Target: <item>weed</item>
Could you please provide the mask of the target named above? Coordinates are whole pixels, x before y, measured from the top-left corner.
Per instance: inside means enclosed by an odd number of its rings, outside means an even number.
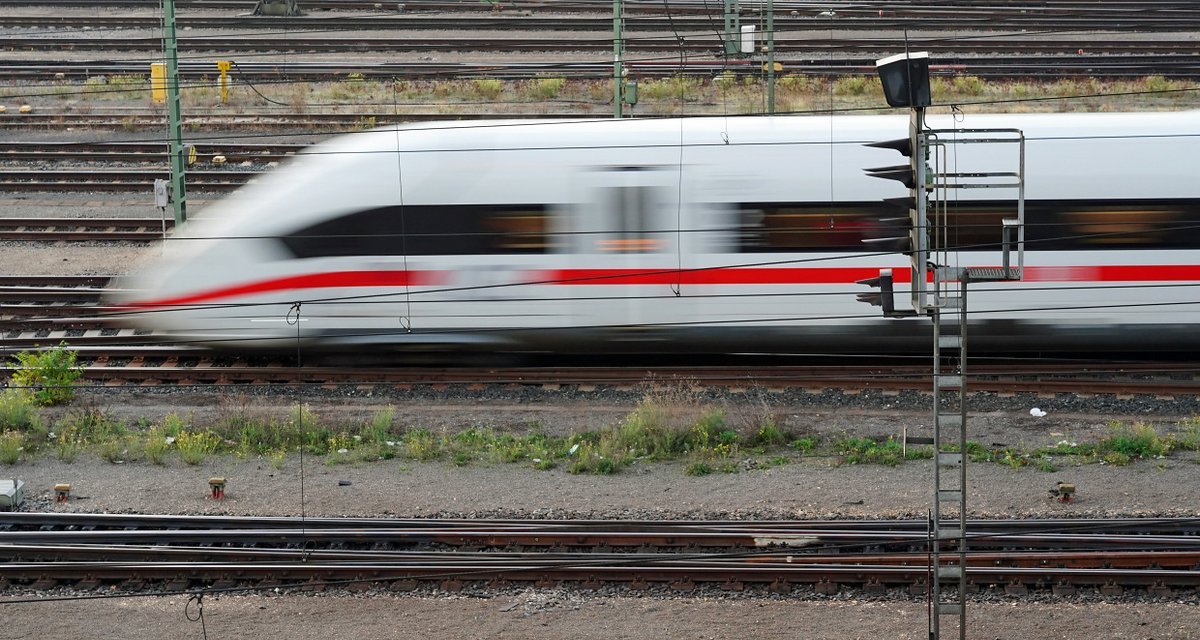
[[[24,435],[17,431],[7,429],[0,433],[0,462],[8,465],[12,465],[18,462],[24,450]]]
[[[1115,425],[1111,427],[1111,435],[1101,441],[1099,447],[1102,452],[1112,452],[1121,454],[1128,458],[1151,458],[1165,455],[1171,451],[1171,443],[1167,440],[1160,438],[1152,425],[1138,422],[1131,426]]]
[[[0,395],[0,429],[11,429],[19,431],[32,431],[39,430],[41,423],[37,408],[34,401],[33,394],[24,389],[5,389]]]
[[[1183,430],[1175,435],[1174,443],[1176,448],[1183,450],[1200,451],[1200,418],[1190,418],[1180,422],[1179,427]]]
[[[985,82],[981,78],[974,76],[957,76],[952,79],[951,84],[955,93],[961,96],[966,96],[977,97],[983,95],[985,88]]]
[[[754,436],[754,443],[764,446],[781,446],[787,442],[788,434],[777,426],[773,418],[768,418],[763,425],[759,427]]]
[[[99,442],[97,451],[101,458],[111,463],[121,463],[129,459],[129,449],[126,437],[109,437]]]
[[[562,93],[567,81],[563,78],[538,78],[529,81],[526,89],[530,97],[535,100],[549,100],[557,98]]]
[[[864,76],[851,76],[839,78],[833,82],[833,91],[835,95],[850,96],[862,96],[868,94],[868,92],[878,88],[878,82],[871,80]]]
[[[165,464],[165,458],[176,438],[167,436],[163,427],[152,427],[146,434],[143,449],[144,454],[149,462],[156,465],[161,465]]]
[[[394,429],[395,407],[391,406],[387,406],[375,410],[372,416],[367,435],[368,439],[377,442],[383,442],[394,438]]]
[[[187,465],[197,465],[204,461],[208,456],[216,451],[221,439],[215,434],[209,431],[181,431],[178,436],[175,443],[179,451],[180,459]]]
[[[54,439],[54,446],[56,454],[59,460],[65,462],[70,462],[74,461],[85,445],[85,439],[83,435],[79,433],[77,427],[69,425],[64,425],[59,428],[59,432]]]
[[[685,467],[684,474],[690,476],[703,476],[713,473],[713,468],[706,461],[696,461]]]
[[[1142,80],[1143,91],[1148,92],[1165,92],[1174,90],[1178,87],[1177,83],[1159,75],[1151,75]]]
[[[842,440],[838,445],[838,450],[848,464],[882,464],[888,466],[898,466],[905,458],[901,444],[892,438],[880,443],[868,438],[849,437]]]
[[[476,78],[471,81],[471,92],[473,96],[483,100],[495,100],[503,93],[504,87],[503,81],[493,78]]]
[[[1127,454],[1115,451],[1111,451],[1104,454],[1102,459],[1104,463],[1116,466],[1125,466],[1131,463],[1131,457]]]
[[[76,365],[77,353],[67,348],[66,342],[61,342],[58,346],[40,351],[22,351],[15,355],[16,365],[11,377],[11,384],[15,387],[31,390],[36,403],[46,407],[70,401],[75,396],[72,386],[83,373],[83,368]]]
[[[418,429],[406,433],[401,440],[403,449],[407,457],[418,461],[431,461],[441,456],[441,448],[437,439],[430,431],[423,429]]]
[[[673,77],[655,80],[648,80],[640,84],[640,92],[642,97],[649,100],[666,100],[697,101],[700,95],[701,81],[696,78],[684,76],[673,76]]]
[[[288,453],[282,449],[274,449],[267,452],[265,456],[272,468],[278,470],[283,468]]]
[[[554,469],[558,464],[553,460],[548,458],[535,458],[532,460],[534,469],[544,471]]]
[[[817,442],[815,438],[811,436],[806,436],[792,440],[789,444],[789,448],[802,453],[812,453],[816,448]]]

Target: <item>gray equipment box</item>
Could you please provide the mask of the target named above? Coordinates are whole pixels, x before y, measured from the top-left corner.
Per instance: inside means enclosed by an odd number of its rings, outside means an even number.
[[[12,511],[20,507],[23,503],[25,482],[18,479],[0,479],[0,511]]]

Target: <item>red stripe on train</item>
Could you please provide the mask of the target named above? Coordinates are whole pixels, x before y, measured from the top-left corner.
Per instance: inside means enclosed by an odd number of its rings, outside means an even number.
[[[136,308],[161,307],[215,303],[221,300],[255,294],[288,291],[334,288],[425,286],[436,286],[444,283],[446,272],[427,271],[377,270],[373,271],[349,271],[309,274],[264,280],[231,287],[209,290],[173,298],[131,303],[125,306]]]
[[[799,284],[854,285],[855,281],[878,276],[879,267],[765,267],[761,268],[721,268],[677,271],[664,269],[576,269],[534,270],[525,272],[527,284],[574,285],[750,285]],[[307,290],[413,286],[418,287],[445,286],[453,281],[453,271],[381,271],[347,271],[300,275],[258,281],[171,298],[130,303],[124,306],[140,309],[186,305],[215,304],[228,299],[257,294]],[[1134,282],[1169,282],[1200,281],[1200,265],[1109,265],[1105,266],[1049,266],[1027,267],[1024,273],[1026,282]],[[896,266],[893,270],[895,283],[910,282],[910,269]]]

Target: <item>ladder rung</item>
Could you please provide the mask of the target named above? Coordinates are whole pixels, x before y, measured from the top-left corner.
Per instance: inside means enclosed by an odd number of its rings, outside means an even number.
[[[938,414],[937,417],[939,425],[945,427],[961,427],[963,423],[961,414]]]
[[[960,579],[964,576],[963,567],[959,565],[944,565],[939,566],[937,574],[939,579]]]
[[[961,452],[937,452],[936,457],[938,466],[955,467],[961,466],[963,462],[963,456]]]
[[[963,377],[960,375],[939,375],[935,377],[935,383],[938,389],[961,389],[963,385]]]
[[[954,349],[961,348],[962,342],[962,337],[959,335],[939,335],[938,340],[938,347],[944,349]]]
[[[963,602],[945,602],[941,603],[938,603],[937,609],[938,615],[964,615],[965,611],[965,607]]]
[[[961,503],[962,501],[963,494],[962,490],[956,489],[945,489],[938,491],[938,498],[940,502],[948,502]]]

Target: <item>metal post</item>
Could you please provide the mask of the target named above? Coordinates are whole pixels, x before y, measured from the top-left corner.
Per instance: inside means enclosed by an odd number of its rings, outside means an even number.
[[[168,126],[169,132],[171,163],[171,183],[176,231],[181,228],[186,219],[185,164],[183,152],[179,68],[178,62],[174,0],[163,0],[164,14],[164,46],[167,57]]]
[[[775,110],[775,70],[774,21],[773,0],[768,0],[767,5],[767,50],[768,114],[774,114]]]
[[[623,115],[623,63],[622,59],[623,51],[623,38],[622,29],[623,25],[622,8],[622,0],[614,0],[613,9],[613,30],[614,34],[613,41],[614,63],[613,73],[614,89],[614,117],[620,119]]]
[[[741,39],[740,17],[738,4],[739,0],[724,0],[724,53],[727,55],[736,55],[740,53]]]

